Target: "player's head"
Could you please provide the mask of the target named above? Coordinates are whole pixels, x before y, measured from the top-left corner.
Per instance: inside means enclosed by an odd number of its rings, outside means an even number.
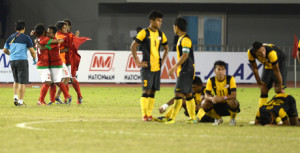
[[[55,28],[59,29],[57,30],[63,33],[67,33],[67,27],[64,21],[58,21],[55,26],[57,27]]]
[[[254,53],[257,55],[255,56],[265,57],[266,55],[266,50],[264,46],[261,42],[256,41],[252,44],[254,51]]]
[[[226,74],[226,63],[223,61],[219,60],[215,62],[214,65],[214,72],[218,80],[220,80],[220,81],[224,79]]]
[[[71,20],[67,19],[64,20],[64,21],[67,27],[67,32],[71,31],[71,27],[72,23]]]
[[[45,35],[46,30],[44,25],[40,23],[38,24],[34,27],[34,35],[38,37],[43,36],[41,35]]]
[[[260,108],[260,112],[259,123],[262,125],[272,124],[274,121],[274,113],[271,113],[271,112],[264,109]]]
[[[49,27],[48,25],[47,33],[47,37],[51,38],[55,38],[55,35],[57,31],[57,28],[54,26],[50,25]]]
[[[173,29],[175,34],[176,34],[177,36],[179,31],[184,32],[186,32],[187,25],[187,21],[183,18],[182,17],[178,17],[174,20]]]
[[[156,10],[152,10],[149,14],[148,16],[150,21],[150,25],[157,29],[160,29],[161,28],[163,15],[162,13]]]
[[[136,30],[137,34],[138,33],[143,29],[141,27],[137,27]]]
[[[18,20],[15,24],[15,30],[18,31],[25,30],[26,23],[22,20]]]
[[[193,92],[197,92],[197,93],[201,92],[203,87],[203,83],[200,77],[196,76],[195,77],[192,84],[192,88]]]

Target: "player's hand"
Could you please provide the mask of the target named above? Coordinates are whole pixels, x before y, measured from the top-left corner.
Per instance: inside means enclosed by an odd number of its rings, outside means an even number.
[[[165,108],[161,107],[160,106],[159,111],[161,114],[165,112],[167,110]]]
[[[37,63],[36,59],[33,59],[33,65],[36,65]]]
[[[75,36],[78,37],[79,37],[80,33],[80,31],[78,30],[75,31]]]
[[[283,93],[283,90],[281,85],[277,83],[276,85],[275,83],[274,91],[275,89],[275,93],[279,94],[277,93]]]
[[[58,44],[59,43],[63,43],[64,41],[64,39],[57,39]]]
[[[140,61],[138,60],[137,59],[136,64],[141,67],[146,68],[148,67],[148,65],[147,61],[138,62]]]
[[[263,82],[261,82],[258,84],[261,91],[261,92],[266,93],[268,89],[267,88],[267,84]]]
[[[169,70],[168,75],[171,76],[172,76],[177,68],[177,65],[175,65],[170,69]]]
[[[217,97],[213,97],[212,100],[213,103],[218,103],[223,101],[223,98],[219,96],[215,96]]]
[[[33,29],[30,33],[31,36],[34,35],[35,31]]]

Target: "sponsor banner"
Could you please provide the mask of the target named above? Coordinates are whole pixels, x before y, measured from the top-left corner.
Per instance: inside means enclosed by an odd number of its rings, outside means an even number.
[[[130,51],[100,51],[82,50],[78,52],[81,56],[81,61],[77,75],[79,82],[93,82],[116,83],[137,83],[141,82],[140,71],[140,67],[137,66]],[[227,74],[235,76],[236,83],[254,83],[256,82],[252,72],[250,64],[249,64],[246,52],[195,52],[195,74],[201,78],[205,83],[210,77],[214,76],[213,67],[214,62],[221,59],[227,63]],[[161,68],[161,83],[175,83],[177,78],[175,73],[170,76],[168,74],[169,70],[177,61],[177,52],[170,52],[165,62]],[[9,62],[9,56],[5,55],[0,49],[0,82],[13,82],[13,79]],[[32,63],[30,54],[28,52],[30,75],[30,82],[40,82],[40,78],[35,66]],[[258,62],[259,73],[261,74],[263,66]],[[142,53],[138,51],[138,58],[142,60]]]

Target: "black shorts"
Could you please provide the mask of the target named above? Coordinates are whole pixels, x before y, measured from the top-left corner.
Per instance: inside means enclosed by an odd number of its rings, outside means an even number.
[[[29,82],[29,76],[28,61],[26,60],[13,60],[15,61],[10,61],[11,68],[13,73],[14,81],[15,83],[24,84],[28,84]]]
[[[159,91],[160,89],[160,83],[161,71],[152,72],[148,69],[142,68],[140,72],[141,73],[141,77],[142,89],[144,90],[148,90]]]
[[[175,90],[176,93],[184,93],[182,94],[192,93],[192,86],[194,74],[194,71],[181,71],[178,78],[177,78]]]
[[[228,104],[226,103],[216,103],[218,104],[213,104],[213,107],[218,115],[223,116],[230,116],[229,108],[230,108]],[[240,110],[240,106],[238,104],[238,108],[237,109],[239,114]]]
[[[261,78],[262,82],[266,83],[269,90],[270,89],[271,89],[273,85],[274,82],[277,83],[277,80],[272,69],[263,69],[262,77]],[[285,59],[283,59],[278,63],[279,65],[279,67],[282,78],[282,85],[285,89],[286,85],[287,71],[287,64]]]
[[[295,99],[294,101],[294,97],[293,100],[288,100],[287,104],[289,109],[286,111],[288,112],[286,112],[289,117],[289,118],[294,117],[298,117],[298,114]]]

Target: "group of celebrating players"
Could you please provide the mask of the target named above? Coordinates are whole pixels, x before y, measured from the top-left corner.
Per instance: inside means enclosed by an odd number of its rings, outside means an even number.
[[[184,18],[178,17],[174,20],[173,27],[174,33],[179,37],[176,44],[177,58],[177,63],[167,72],[171,76],[177,70],[177,79],[175,89],[175,96],[170,101],[159,108],[159,113],[164,113],[169,106],[172,105],[164,116],[156,117],[151,116],[155,100],[155,91],[160,90],[160,67],[165,61],[169,51],[167,39],[164,33],[160,31],[163,15],[161,12],[153,10],[149,14],[150,26],[140,30],[130,46],[134,59],[138,66],[141,66],[142,95],[141,99],[142,121],[154,121],[163,122],[166,124],[173,124],[177,115],[181,108],[185,109],[185,115],[189,117],[186,124],[194,124],[200,122],[213,122],[213,125],[219,125],[223,123],[222,116],[230,116],[230,120],[229,125],[236,125],[236,116],[240,111],[240,104],[236,98],[237,92],[235,78],[226,74],[226,62],[219,60],[214,63],[214,70],[215,76],[208,79],[206,87],[203,87],[201,79],[195,75],[194,61],[194,55],[192,47],[192,41],[186,32],[187,22]],[[290,95],[284,93],[287,72],[285,55],[279,48],[272,44],[264,44],[257,41],[253,43],[253,48],[248,50],[248,59],[251,64],[253,73],[261,92],[259,103],[259,108],[255,120],[255,125],[284,125],[290,125],[299,126],[299,122],[295,99]],[[262,75],[260,80],[256,60],[260,61],[264,66]],[[274,88],[276,95],[268,102],[268,93],[271,88],[275,84]],[[140,46],[144,57],[140,60],[137,56],[137,47]],[[164,49],[163,58],[160,57],[160,49],[161,45]]]

